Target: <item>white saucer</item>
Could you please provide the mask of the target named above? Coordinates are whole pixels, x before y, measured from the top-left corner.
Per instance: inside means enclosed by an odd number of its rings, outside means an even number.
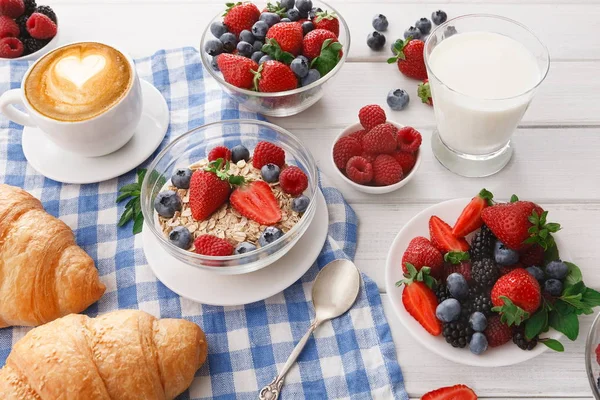
[[[446,342],[442,335],[436,337],[429,334],[405,309],[402,302],[402,296],[403,288],[395,287],[395,283],[403,278],[401,263],[402,257],[410,241],[417,236],[429,237],[428,223],[431,216],[436,215],[451,225],[453,225],[463,209],[471,199],[465,198],[447,201],[431,206],[415,216],[403,227],[394,240],[388,254],[386,264],[386,290],[389,296],[396,315],[414,338],[429,350],[451,361],[461,364],[484,367],[497,367],[517,364],[533,358],[545,352],[548,348],[544,345],[540,344],[530,351],[523,351],[511,342],[495,348],[491,348],[481,355],[476,355],[470,352],[468,348],[454,348]],[[559,235],[554,235],[561,254],[561,258],[567,260],[571,259]],[[552,329],[543,336],[558,339],[563,335]]]
[[[44,176],[59,182],[77,184],[83,184],[99,182],[111,179],[121,175],[135,168],[151,156],[163,140],[169,125],[169,111],[166,101],[159,91],[148,82],[141,80],[143,99],[143,113],[139,124],[133,137],[125,146],[113,153],[100,157],[84,157],[64,150],[55,145],[39,128],[25,127],[22,136],[22,144],[24,155],[33,168]]]
[[[148,264],[158,279],[172,291],[183,297],[199,303],[221,306],[232,306],[246,304],[266,299],[286,289],[303,276],[316,260],[322,248],[328,234],[328,210],[323,194],[319,191],[317,198],[317,206],[314,217],[308,229],[289,252],[274,263],[254,272],[238,275],[218,275],[194,267],[177,260],[166,252],[148,227],[144,227],[142,233],[144,250]]]

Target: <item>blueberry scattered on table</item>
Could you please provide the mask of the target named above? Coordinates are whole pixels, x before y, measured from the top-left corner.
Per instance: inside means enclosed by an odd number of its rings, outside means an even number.
[[[410,26],[404,33],[404,37],[406,40],[409,36],[410,37],[413,39],[419,39],[423,36],[422,35],[421,31],[417,28],[413,26]]]
[[[259,61],[259,65],[267,61],[274,60],[268,55],[264,55],[264,57],[263,55]]]
[[[257,21],[252,27],[252,32],[255,37],[261,40],[265,38],[266,35],[269,28],[268,24],[266,22],[262,21]]]
[[[304,78],[308,73],[309,69],[309,65],[307,59],[304,57],[297,57],[291,62],[290,67],[296,76],[300,78]]]
[[[385,44],[386,40],[385,36],[377,31],[373,31],[375,32],[370,33],[367,38],[367,45],[373,50],[378,51],[382,49]]]
[[[224,25],[222,21],[214,21],[210,26],[210,30],[213,35],[217,38],[219,38],[225,33],[228,31],[227,27]]]
[[[227,32],[224,34],[219,38],[223,45],[223,48],[225,52],[231,52],[236,48],[237,42],[237,40],[236,35],[230,32]]]
[[[443,23],[447,20],[447,15],[444,11],[440,10],[436,10],[438,11],[434,11],[431,16],[432,21],[437,25],[439,25]]]
[[[239,35],[239,39],[240,41],[244,41],[249,43],[253,43],[255,39],[254,36],[250,30],[243,30]]]
[[[268,183],[273,183],[278,182],[280,173],[280,169],[277,165],[271,163],[264,165],[261,169],[261,175],[264,181]]]
[[[560,280],[564,279],[568,273],[568,267],[563,261],[557,260],[556,261],[552,261],[547,264],[546,269],[546,273],[548,277]]]
[[[289,9],[286,13],[287,18],[291,21],[294,22],[299,20],[300,18],[300,12],[298,9],[292,8],[294,9]]]
[[[545,278],[545,275],[542,269],[536,266],[533,266],[526,268],[529,274],[533,276],[538,282],[543,282]]]
[[[260,15],[260,19],[259,20],[266,22],[268,25],[270,27],[280,22],[281,17],[278,14],[270,12],[265,12]]]
[[[408,104],[410,99],[408,94],[405,90],[401,89],[392,89],[388,94],[386,99],[389,107],[393,110],[399,111],[404,109]]]
[[[275,242],[275,241],[283,236],[283,231],[280,229],[276,227],[267,227],[262,233],[258,239],[260,246],[264,247],[265,246],[271,243]]]
[[[497,264],[507,266],[516,264],[519,260],[519,254],[518,252],[507,247],[500,241],[496,241],[494,251],[494,258]]]
[[[257,249],[257,248],[254,244],[247,242],[241,242],[236,246],[234,250],[234,254],[238,255],[248,253],[253,251]]]
[[[469,344],[470,351],[474,354],[479,355],[483,353],[487,350],[488,346],[488,342],[486,337],[483,333],[479,332],[475,332],[473,335]]]
[[[206,42],[204,48],[205,52],[212,56],[214,56],[222,53],[224,48],[223,44],[220,40],[216,39],[211,39]]]
[[[182,204],[180,199],[176,192],[169,190],[158,193],[154,201],[154,207],[158,214],[163,217],[168,218],[172,218],[176,212],[181,210]]]
[[[171,178],[171,181],[174,186],[180,189],[189,189],[191,177],[194,172],[188,168],[178,168],[175,172]]]
[[[256,51],[252,53],[251,58],[252,60],[258,64],[260,60],[265,54],[261,51]]]
[[[303,86],[307,86],[315,82],[321,78],[321,76],[318,70],[314,69],[310,69],[305,77],[301,79],[301,85]]]
[[[374,29],[381,32],[386,31],[389,25],[387,18],[382,14],[378,14],[374,16],[372,21],[372,25]]]
[[[239,55],[250,58],[249,57],[252,55],[253,51],[253,46],[249,43],[248,42],[240,41],[237,45],[237,50]]]
[[[415,26],[422,34],[423,35],[427,35],[431,31],[432,25],[430,20],[426,18],[423,17],[416,21]]]
[[[469,287],[467,282],[464,276],[458,273],[452,273],[447,277],[446,284],[448,289],[453,298],[460,300],[465,299],[469,296]]]
[[[450,298],[445,300],[437,306],[436,311],[436,316],[440,321],[445,322],[451,322],[456,320],[460,315],[461,310],[461,306],[458,300],[453,298]]]
[[[304,195],[301,195],[301,196],[294,198],[292,204],[292,210],[299,213],[304,213],[308,207],[310,201],[308,197]]]
[[[306,21],[302,23],[303,35],[305,35],[311,31],[314,30],[314,24],[310,21]]]
[[[173,229],[169,234],[168,239],[169,237],[169,242],[178,247],[185,250],[189,249],[192,241],[192,235],[186,227],[178,226],[173,228]]]
[[[563,288],[563,284],[560,280],[552,278],[548,279],[544,282],[544,289],[546,292],[552,296],[560,296],[562,293]]]
[[[250,153],[249,151],[245,146],[241,145],[235,145],[231,150],[231,159],[233,163],[236,163],[242,160],[247,161],[249,161],[250,157]]]
[[[483,313],[478,311],[472,314],[469,319],[469,323],[472,329],[477,332],[482,332],[486,329],[487,325],[487,319]]]

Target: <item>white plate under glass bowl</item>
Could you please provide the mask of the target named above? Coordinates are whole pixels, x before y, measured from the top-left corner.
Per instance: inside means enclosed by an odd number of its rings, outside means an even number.
[[[316,197],[317,206],[313,220],[306,231],[294,246],[281,258],[269,265],[256,271],[237,275],[223,275],[200,269],[182,262],[167,253],[146,225],[142,232],[143,246],[147,261],[151,269],[158,279],[172,291],[185,298],[199,303],[220,306],[233,306],[246,304],[266,299],[282,291],[290,286],[304,275],[316,260],[326,240],[328,229],[328,209],[323,195],[319,190]]]
[[[414,217],[403,227],[394,240],[389,251],[386,263],[386,289],[391,301],[396,315],[413,337],[427,349],[451,361],[461,364],[484,367],[497,367],[517,364],[533,358],[545,352],[548,348],[540,343],[532,351],[525,351],[510,343],[494,348],[490,348],[480,356],[471,353],[467,347],[462,349],[453,347],[447,343],[442,335],[436,336],[430,335],[405,309],[402,302],[402,295],[403,287],[396,287],[395,283],[403,278],[401,263],[402,257],[410,241],[417,236],[429,237],[428,223],[431,216],[436,215],[452,226],[470,199],[465,198],[446,201],[430,207],[421,212]],[[555,235],[556,242],[564,259],[571,259],[566,249],[562,246],[559,235]],[[563,335],[552,329],[543,336],[558,339]]]

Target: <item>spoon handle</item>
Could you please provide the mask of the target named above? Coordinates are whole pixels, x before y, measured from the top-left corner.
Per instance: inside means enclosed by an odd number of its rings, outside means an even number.
[[[300,340],[288,358],[281,371],[270,384],[261,389],[259,396],[259,400],[276,400],[279,396],[285,377],[292,366],[296,361],[306,344],[308,340],[314,331],[321,323],[321,321],[315,319],[307,332]]]

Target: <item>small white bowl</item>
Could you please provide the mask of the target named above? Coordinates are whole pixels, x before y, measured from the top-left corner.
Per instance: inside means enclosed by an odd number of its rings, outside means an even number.
[[[370,194],[383,194],[392,192],[406,185],[415,175],[421,163],[422,156],[421,155],[421,149],[416,154],[416,161],[414,166],[410,173],[399,182],[392,185],[382,186],[372,186],[362,185],[354,182],[344,175],[335,164],[333,156],[333,147],[341,138],[363,129],[360,123],[356,123],[351,125],[341,132],[334,140],[331,150],[331,162],[338,175],[349,185],[359,191]],[[394,125],[399,129],[405,126],[404,125],[388,120],[386,122]]]
[[[57,24],[57,31],[56,35],[52,38],[48,44],[39,50],[33,53],[23,56],[16,58],[8,59],[10,58],[0,58],[0,60],[13,61],[34,61],[40,58],[44,55],[57,47],[59,40],[58,41],[60,30],[58,27],[58,22]]]

